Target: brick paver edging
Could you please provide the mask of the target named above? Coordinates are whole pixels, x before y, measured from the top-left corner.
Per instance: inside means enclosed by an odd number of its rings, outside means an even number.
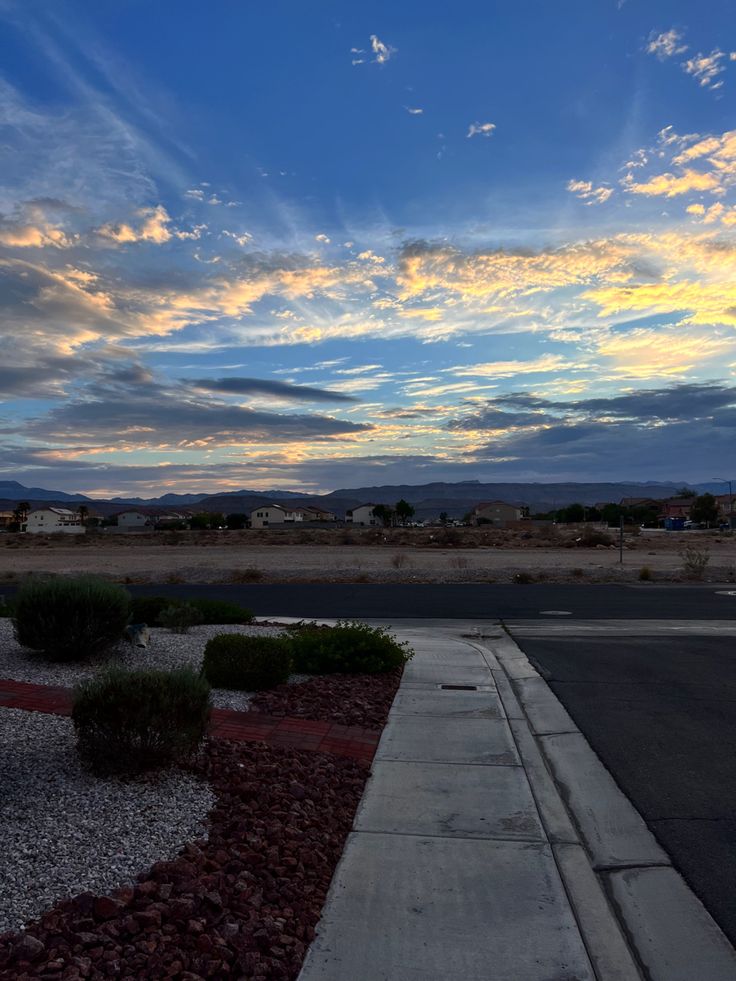
[[[272,745],[328,753],[371,763],[380,738],[380,733],[369,729],[298,718],[278,718],[258,713],[213,708],[210,726],[210,737],[238,741],[262,741]],[[67,688],[47,686],[11,680],[0,679],[0,706],[65,716],[71,715],[71,691]]]

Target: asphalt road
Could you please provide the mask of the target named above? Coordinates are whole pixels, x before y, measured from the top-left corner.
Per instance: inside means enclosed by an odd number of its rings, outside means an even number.
[[[435,617],[443,618],[508,619],[541,617],[548,610],[566,610],[574,617],[589,619],[613,618],[634,619],[736,619],[736,586],[732,597],[718,594],[730,587],[698,586],[543,584],[364,584],[287,583],[283,584],[212,585],[172,584],[128,586],[133,594],[212,597],[232,600],[248,607],[258,616],[277,614],[307,618],[357,617],[393,619]]]
[[[663,847],[730,939],[736,946],[736,753],[736,637],[663,636],[611,638],[602,636],[576,637],[572,635],[551,640],[517,636],[516,640],[541,672],[627,796],[634,803]]]

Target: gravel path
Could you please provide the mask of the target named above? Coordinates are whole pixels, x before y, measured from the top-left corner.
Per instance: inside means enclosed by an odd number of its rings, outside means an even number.
[[[113,663],[132,670],[148,667],[167,669],[189,665],[198,670],[201,666],[205,645],[210,638],[220,633],[238,633],[263,636],[278,636],[283,632],[280,628],[243,625],[206,625],[194,627],[185,635],[174,634],[162,628],[153,628],[148,649],[135,648],[123,641],[107,658],[87,664],[59,664],[46,661],[37,654],[20,646],[15,640],[10,619],[0,619],[0,678],[65,687],[72,687]],[[212,702],[215,707],[247,711],[252,693],[213,689]],[[293,675],[290,681],[295,682],[303,680],[306,676]]]
[[[0,854],[0,931],[16,929],[63,898],[85,891],[105,892],[129,882],[155,862],[175,857],[183,844],[204,835],[204,820],[216,801],[209,785],[191,774],[171,770],[153,778],[131,781],[101,780],[84,771],[78,760],[71,720],[17,709],[0,708],[0,787],[0,826],[3,830]]]

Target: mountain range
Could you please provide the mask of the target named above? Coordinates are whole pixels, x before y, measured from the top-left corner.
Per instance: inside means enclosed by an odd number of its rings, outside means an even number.
[[[501,500],[528,506],[531,512],[544,512],[578,502],[587,505],[630,497],[666,498],[674,495],[681,486],[690,486],[697,491],[723,492],[723,486],[714,484],[690,485],[686,483],[636,482],[483,483],[479,481],[435,482],[419,485],[388,485],[338,489],[323,495],[312,495],[297,491],[244,489],[213,494],[184,494],[168,493],[156,498],[122,497],[98,499],[79,494],[26,486],[14,480],[0,482],[0,509],[11,509],[18,501],[28,501],[30,505],[84,503],[93,511],[106,516],[129,506],[143,508],[166,508],[231,513],[246,513],[264,503],[312,504],[334,511],[342,518],[345,511],[362,503],[393,504],[403,498],[413,505],[418,519],[434,518],[443,510],[451,517],[461,517],[481,501]]]

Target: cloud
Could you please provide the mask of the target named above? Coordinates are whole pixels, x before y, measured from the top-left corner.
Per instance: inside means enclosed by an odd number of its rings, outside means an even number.
[[[684,53],[688,46],[680,43],[683,39],[683,35],[674,28],[669,29],[671,30],[659,34],[652,32],[645,50],[662,60]]]
[[[424,113],[424,108],[404,106],[407,112],[412,115],[420,115]]]
[[[478,377],[493,379],[513,377],[517,375],[543,373],[559,371],[573,367],[572,362],[560,355],[546,354],[534,359],[525,361],[515,360],[488,362],[470,365],[458,366],[442,370],[459,376]]]
[[[171,219],[162,204],[158,206],[138,209],[136,214],[141,220],[137,228],[127,223],[114,224],[109,223],[97,229],[97,234],[103,238],[122,244],[142,242],[150,242],[156,244],[162,244],[169,241],[172,237],[172,232],[169,226]]]
[[[185,191],[183,196],[190,199],[199,201],[203,201],[205,196],[205,192],[199,188],[193,188]]]
[[[478,122],[470,123],[466,138],[471,138],[477,135],[488,138],[492,136],[497,127],[495,123],[486,122],[482,123]]]
[[[574,194],[588,205],[604,204],[611,197],[614,192],[612,188],[602,185],[595,188],[591,181],[587,181],[572,179],[567,183],[567,190]]]
[[[329,244],[331,240],[327,235],[323,233],[318,233],[320,234],[315,235],[315,240],[321,243],[325,244]]]
[[[371,50],[374,55],[374,61],[380,65],[390,60],[397,50],[391,46],[384,43],[375,34],[370,36]]]
[[[146,380],[131,383],[109,377],[104,381],[88,387],[83,399],[71,400],[42,416],[27,421],[18,429],[27,437],[92,449],[114,446],[120,450],[147,448],[210,449],[214,447],[239,446],[262,443],[287,443],[350,437],[372,430],[371,424],[353,422],[316,414],[286,414],[263,411],[198,396],[183,388],[166,388]]]
[[[622,181],[622,185],[628,193],[650,196],[662,196],[670,198],[696,191],[701,192],[718,192],[721,188],[721,180],[718,175],[711,173],[706,173],[688,168],[683,173],[676,175],[668,172],[657,175],[644,182],[635,182],[630,174]]]
[[[397,53],[397,49],[379,39],[377,35],[374,34],[370,36],[370,52],[368,52],[364,49],[352,47],[349,52],[355,56],[351,63],[355,66],[366,63],[381,64],[385,64]],[[372,57],[359,57],[370,53]]]
[[[694,77],[702,87],[714,90],[722,87],[724,81],[717,78],[725,71],[725,67],[722,63],[727,55],[721,50],[716,48],[708,56],[700,53],[682,63],[683,70]]]
[[[266,395],[289,401],[351,403],[357,401],[353,397],[343,393],[315,387],[291,384],[274,380],[236,377],[212,379],[182,379],[183,383],[199,390],[232,395]]]
[[[253,241],[253,235],[247,232],[238,233],[233,231],[223,230],[222,234],[233,239],[239,245],[244,247]]]
[[[48,224],[28,224],[0,216],[0,244],[10,248],[42,248],[48,246],[61,249],[71,247],[74,243],[74,238],[66,234],[61,228]]]

